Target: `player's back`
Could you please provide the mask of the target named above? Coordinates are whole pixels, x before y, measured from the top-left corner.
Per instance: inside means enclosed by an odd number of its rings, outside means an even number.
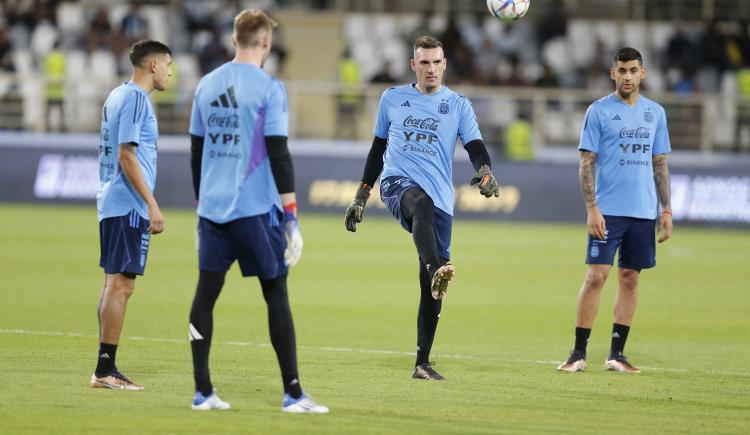
[[[264,139],[265,136],[287,136],[287,120],[286,93],[281,83],[255,65],[228,62],[204,77],[197,87],[190,127],[190,134],[204,137],[204,148],[202,158],[200,197],[198,214],[215,222],[221,223],[239,218],[267,213],[274,205],[280,206],[279,195],[273,180]]]

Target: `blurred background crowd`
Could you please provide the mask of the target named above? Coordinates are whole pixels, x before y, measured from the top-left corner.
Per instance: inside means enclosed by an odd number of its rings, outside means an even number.
[[[512,23],[502,23],[490,15],[483,1],[414,1],[408,3],[385,0],[252,1],[232,0],[202,1],[4,0],[0,5],[0,129],[97,131],[100,106],[110,89],[129,76],[128,46],[139,39],[152,38],[166,42],[174,52],[173,84],[166,93],[155,93],[162,133],[185,133],[193,88],[200,77],[230,59],[232,20],[237,11],[251,6],[266,9],[280,22],[266,70],[284,79],[290,94],[292,136],[362,140],[369,137],[374,107],[384,86],[413,80],[408,64],[415,36],[431,33],[444,43],[448,64],[447,83],[472,98],[488,142],[509,151],[513,140],[527,144],[518,148],[516,158],[533,157],[534,149],[575,143],[585,107],[612,88],[608,73],[613,50],[627,44],[642,51],[648,74],[643,91],[667,106],[675,147],[691,150],[748,152],[750,141],[750,2],[738,0],[535,0],[527,17]]]

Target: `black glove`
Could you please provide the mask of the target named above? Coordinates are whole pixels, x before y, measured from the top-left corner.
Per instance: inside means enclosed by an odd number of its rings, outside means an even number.
[[[359,186],[354,199],[346,209],[345,218],[345,224],[347,231],[356,232],[356,223],[362,222],[363,216],[363,211],[370,194],[371,186],[370,186],[363,182]]]
[[[482,165],[476,174],[475,173],[471,180],[471,185],[479,184],[478,185],[481,194],[488,198],[492,196],[499,197],[500,195],[500,188],[496,179],[487,165]]]

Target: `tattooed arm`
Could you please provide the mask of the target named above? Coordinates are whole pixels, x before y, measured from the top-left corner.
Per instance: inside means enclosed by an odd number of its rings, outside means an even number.
[[[665,153],[653,156],[653,168],[655,185],[658,197],[663,210],[662,214],[658,219],[658,225],[657,230],[659,243],[663,242],[669,239],[673,228],[672,221],[670,194],[670,187],[669,172]]]
[[[595,174],[597,153],[589,151],[581,151],[580,157],[579,174],[579,183],[587,210],[588,215],[587,220],[587,226],[589,234],[598,239],[603,240],[605,237],[605,220],[596,202],[595,187]]]

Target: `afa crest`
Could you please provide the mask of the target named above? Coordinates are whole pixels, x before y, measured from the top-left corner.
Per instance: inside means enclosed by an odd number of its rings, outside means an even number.
[[[654,120],[653,113],[650,111],[645,111],[643,114],[644,121],[647,123],[652,123]]]
[[[438,112],[441,114],[448,114],[450,110],[450,107],[447,101],[448,100],[444,100],[439,104],[438,108]]]

